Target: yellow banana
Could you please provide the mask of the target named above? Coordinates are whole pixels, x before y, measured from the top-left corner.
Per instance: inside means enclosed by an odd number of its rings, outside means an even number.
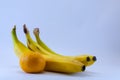
[[[46,65],[45,70],[49,71],[53,71],[66,73],[70,73],[81,72],[85,70],[85,65],[80,62],[76,60],[63,57],[52,54],[51,53],[47,51],[36,43],[37,42],[33,41],[27,28],[26,25],[23,26],[24,30],[24,34],[25,32],[28,48],[31,49],[33,51],[41,53],[41,55],[43,55],[47,62]]]
[[[73,56],[65,56],[71,58],[72,58],[81,62],[86,66],[92,66],[90,65],[94,64],[95,60],[96,62],[96,57],[91,55],[89,55],[85,54],[87,55],[83,55]]]
[[[39,54],[36,52],[34,52],[28,49],[23,43],[18,40],[16,33],[16,27],[15,25],[11,32],[12,36],[12,38],[14,45],[14,49],[16,54],[20,60],[20,67],[26,72],[31,73],[35,73],[42,72],[44,70],[46,62],[44,58],[41,54]]]
[[[81,62],[84,64],[86,65],[84,66],[89,66],[93,64],[94,64],[95,60],[96,62],[96,57],[91,55],[81,55],[77,56],[65,56],[63,57],[72,58]],[[35,28],[33,32],[35,36],[36,40],[39,45],[40,46],[46,50],[46,51],[50,52],[50,53],[55,55],[62,56],[62,57],[64,56],[57,53],[52,50],[40,39],[39,35],[40,31],[39,33],[39,28]]]
[[[93,64],[94,64],[97,59],[96,56],[89,55],[90,61],[86,64],[89,66]]]
[[[16,33],[16,27],[15,25],[11,32],[12,36],[12,38],[14,45],[14,49],[15,53],[19,59],[22,55],[23,55],[29,52],[30,51],[23,43],[18,40]]]

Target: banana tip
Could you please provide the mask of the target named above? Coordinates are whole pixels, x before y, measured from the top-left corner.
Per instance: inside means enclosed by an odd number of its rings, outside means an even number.
[[[15,24],[11,31],[12,32],[16,31],[16,26]]]
[[[23,26],[24,33],[27,34],[28,32],[28,31],[25,23]]]
[[[34,34],[39,33],[39,28],[34,28],[34,32],[33,30]]]
[[[96,56],[93,56],[93,61],[97,61],[97,60]]]
[[[86,68],[85,65],[82,67],[82,71],[85,71]]]
[[[16,25],[14,25],[13,30],[16,30]]]
[[[90,62],[88,61],[90,61],[90,57],[88,56],[86,59],[86,61]]]

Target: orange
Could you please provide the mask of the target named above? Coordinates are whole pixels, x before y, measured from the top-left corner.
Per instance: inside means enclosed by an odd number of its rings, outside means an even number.
[[[43,56],[38,53],[26,53],[26,54],[21,56],[20,59],[20,66],[22,69],[24,71],[28,73],[38,73],[43,72],[44,68],[45,68],[46,62],[44,58],[42,57]]]

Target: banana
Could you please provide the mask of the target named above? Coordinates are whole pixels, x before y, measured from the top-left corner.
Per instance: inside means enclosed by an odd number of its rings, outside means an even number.
[[[89,66],[95,63],[97,60],[96,56],[89,55],[90,60],[87,65]]]
[[[38,44],[46,50],[52,54],[58,55],[61,56],[63,55],[58,54],[52,50],[40,39],[39,35],[40,33],[39,28],[35,28],[33,31],[33,33],[35,37]]]
[[[96,57],[88,54],[84,55],[80,55],[76,56],[65,56],[71,58],[72,58],[81,62],[86,66],[90,66],[94,64],[96,60]]]
[[[61,55],[57,53],[52,50],[41,40],[39,35],[40,33],[39,28],[35,28],[33,31],[34,34],[37,42],[39,45],[40,46],[52,54],[60,56],[64,57],[63,56],[68,58],[72,58],[79,61],[79,62],[83,62],[82,63],[86,65],[84,66],[89,66],[93,64],[94,64],[95,60],[96,62],[96,57],[91,55],[86,55],[72,56],[67,56]]]
[[[27,53],[26,52],[28,53],[30,51],[23,43],[18,40],[16,33],[16,27],[15,25],[11,32],[12,36],[12,38],[14,46],[14,50],[17,57],[19,58],[23,55]]]
[[[26,37],[28,48],[35,52],[38,52],[42,54],[40,55],[43,55],[46,60],[46,65],[45,70],[50,71],[60,72],[65,73],[70,73],[81,72],[85,70],[85,65],[83,63],[79,62],[76,60],[63,57],[52,54],[51,53],[47,51],[36,43],[37,42],[33,41],[27,28],[25,24],[23,25],[25,36],[26,34]]]
[[[18,40],[16,33],[16,27],[15,25],[11,32],[12,36],[12,38],[14,45],[14,49],[16,54],[20,60],[19,59],[20,66],[23,70],[24,71],[28,73],[36,73],[44,71],[44,69],[46,62],[43,56],[42,55],[37,53],[38,52],[34,52],[28,49],[23,43]]]

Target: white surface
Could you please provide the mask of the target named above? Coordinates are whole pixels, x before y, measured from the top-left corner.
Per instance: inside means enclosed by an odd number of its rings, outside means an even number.
[[[105,80],[107,79],[112,80],[114,79],[119,80],[120,78],[119,73],[120,75],[120,57],[119,59],[120,53],[120,1],[118,0],[30,0],[8,0],[0,0],[0,65],[0,80],[57,80],[81,80]],[[12,30],[14,24],[18,25],[17,26],[17,33],[20,40],[24,43],[26,43],[25,37],[22,28],[22,26],[25,22],[29,28],[30,31],[33,38],[35,38],[34,37],[32,33],[33,28],[38,27],[40,28],[42,40],[51,48],[57,52],[62,54],[65,55],[76,55],[84,53],[88,53],[94,55],[96,55],[98,59],[96,63],[92,66],[86,69],[86,72],[74,74],[72,75],[68,75],[56,73],[46,72],[42,74],[27,74],[23,72],[22,71],[19,67],[18,62],[18,60],[14,53],[13,49],[13,45],[11,37],[11,28]]]
[[[19,67],[20,66],[8,66],[0,69],[0,79],[3,80],[17,80],[15,79],[20,80],[27,80],[25,79],[30,80],[72,80],[70,79],[77,80],[81,79],[84,80],[88,79],[93,80],[104,80],[108,79],[111,80],[115,80],[113,79],[119,80],[120,69],[119,68],[120,66],[108,65],[103,65],[95,66],[98,64],[95,64],[95,65],[88,68],[87,69],[86,71],[82,73],[70,74],[52,73],[54,72],[46,72],[39,74],[28,74],[23,72]]]

